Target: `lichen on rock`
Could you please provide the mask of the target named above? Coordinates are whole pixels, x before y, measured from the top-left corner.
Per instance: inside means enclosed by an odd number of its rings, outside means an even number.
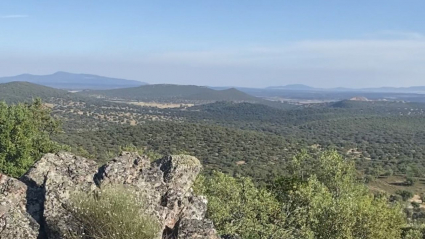
[[[97,190],[104,185],[124,184],[130,186],[143,194],[146,201],[144,211],[158,220],[162,228],[158,233],[158,238],[218,238],[212,222],[205,218],[207,201],[204,197],[194,195],[191,188],[202,167],[198,159],[191,156],[183,155],[167,156],[152,162],[148,157],[133,153],[125,152],[100,167],[93,161],[67,153],[47,154],[39,161],[22,177],[21,181],[3,176],[0,181],[0,238],[42,238],[57,239],[64,238],[69,231],[76,230],[78,226],[68,208],[71,194],[76,191],[88,192]],[[12,187],[13,194],[9,193]]]

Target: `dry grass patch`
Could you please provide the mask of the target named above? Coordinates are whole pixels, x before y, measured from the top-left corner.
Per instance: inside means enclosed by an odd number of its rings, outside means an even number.
[[[159,225],[155,218],[143,213],[144,203],[143,196],[138,192],[129,187],[121,185],[107,186],[100,191],[88,193],[78,192],[73,195],[71,199],[70,208],[73,215],[76,219],[80,228],[78,232],[70,231],[68,238],[101,239],[151,239],[156,237],[159,231]]]

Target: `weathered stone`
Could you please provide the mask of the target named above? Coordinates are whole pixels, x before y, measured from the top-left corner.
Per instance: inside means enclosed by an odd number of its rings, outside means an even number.
[[[76,191],[87,191],[96,189],[93,177],[97,171],[97,166],[95,162],[90,160],[67,153],[60,153],[56,154],[47,154],[31,168],[23,178],[26,181],[35,183],[36,187],[43,191],[44,197],[39,202],[43,204],[43,217],[40,221],[44,223],[44,227],[46,234],[49,239],[63,238],[71,230],[76,230],[76,226],[73,220],[72,216],[66,208],[69,204],[69,199],[72,193]],[[33,208],[37,208],[36,204]]]
[[[198,159],[185,155],[167,156],[152,163],[146,156],[140,156],[135,153],[123,153],[106,164],[99,168],[94,161],[75,156],[69,153],[60,153],[56,154],[47,154],[40,160],[22,177],[20,181],[0,174],[0,239],[24,238],[28,239],[39,238],[62,239],[71,231],[81,230],[68,209],[72,193],[79,192],[90,192],[98,189],[103,185],[125,184],[132,187],[144,196],[145,208],[138,209],[155,217],[163,227],[158,233],[158,238],[209,238],[214,239],[218,238],[212,222],[206,219],[207,202],[206,198],[194,195],[191,188],[202,167]]]
[[[191,188],[202,167],[198,159],[192,156],[182,155],[167,156],[152,163],[146,158],[133,153],[123,153],[122,155],[112,160],[100,169],[96,179],[101,184],[113,184],[120,183],[129,184],[142,191],[146,197],[146,203],[147,207],[145,211],[156,217],[162,223],[164,231],[164,236],[176,235],[179,230],[179,222],[186,216],[193,220],[203,222],[205,215],[207,202],[205,198],[198,198],[193,195]],[[207,231],[211,231],[210,227]]]
[[[42,229],[39,238],[60,239],[70,232],[79,230],[78,225],[68,209],[71,195],[77,191],[90,192],[96,190],[105,185],[127,184],[143,194],[145,202],[145,208],[138,209],[155,217],[162,226],[162,230],[158,232],[158,238],[217,238],[212,222],[205,219],[207,200],[203,197],[195,196],[191,188],[202,167],[198,159],[185,155],[168,156],[151,163],[148,157],[132,153],[123,153],[98,169],[94,161],[66,153],[47,154],[39,161],[21,178],[22,182],[2,176],[0,183],[0,228],[0,238],[37,238],[39,223]]]
[[[180,239],[218,239],[216,231],[212,222],[208,220],[200,220],[183,218],[180,222],[179,224],[179,228],[177,238]]]
[[[16,179],[7,177],[7,176],[0,174],[0,239],[14,239],[19,238],[32,239],[36,239],[39,233],[39,224],[26,212],[27,200],[26,202],[27,192],[27,186],[22,182]]]

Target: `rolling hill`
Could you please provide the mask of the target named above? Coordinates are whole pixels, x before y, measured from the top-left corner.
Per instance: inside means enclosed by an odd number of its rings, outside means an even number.
[[[4,101],[10,103],[25,102],[31,100],[35,98],[40,98],[45,101],[49,101],[49,99],[56,98],[74,98],[75,94],[67,92],[68,91],[53,88],[35,84],[27,82],[12,82],[0,84],[0,101]]]
[[[136,87],[109,90],[93,91],[94,90],[80,92],[79,94],[93,96],[103,97],[111,99],[116,99],[138,101],[148,101],[169,102],[173,101],[177,102],[188,101],[194,102],[201,101],[236,101],[259,102],[263,101],[263,100],[247,94],[235,89],[219,90],[214,90],[206,87],[190,85],[182,85],[160,84],[158,85],[148,85]]]
[[[94,90],[108,89],[112,89],[128,87],[134,87],[147,84],[142,82],[129,80],[106,77],[94,75],[86,74],[76,74],[65,72],[57,72],[50,75],[38,75],[24,74],[16,76],[6,77],[0,77],[0,83],[4,83],[18,81],[23,81],[55,88],[73,90],[96,89]]]

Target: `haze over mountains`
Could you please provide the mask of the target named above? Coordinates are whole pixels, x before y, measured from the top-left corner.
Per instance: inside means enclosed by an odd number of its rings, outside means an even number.
[[[0,77],[0,83],[4,83],[16,81],[28,82],[55,88],[71,90],[98,89],[112,89],[128,87],[134,87],[147,84],[146,83],[138,81],[122,79],[106,77],[102,76],[87,74],[76,74],[65,72],[60,71],[50,75],[40,75],[24,74],[15,76],[7,77]]]
[[[5,83],[17,81],[28,82],[36,84],[60,89],[73,90],[104,90],[126,88],[142,86],[149,83],[139,81],[108,77],[89,74],[77,74],[60,71],[49,75],[41,75],[23,74],[15,76],[4,77],[0,77],[0,83]],[[264,88],[252,88],[237,86],[209,87],[209,88],[218,90],[235,89],[248,93],[255,91],[259,92],[263,91],[317,91],[340,92],[376,92],[399,93],[425,93],[425,86],[397,87],[358,88],[347,88],[343,87],[329,88],[317,88],[302,84],[288,84],[290,85],[275,86],[271,86]],[[157,84],[161,86],[166,84]]]
[[[347,88],[343,87],[327,88],[317,88],[302,84],[288,84],[290,85],[276,86],[271,86],[264,88],[256,88],[236,87],[232,87],[243,91],[317,91],[340,92],[377,92],[398,93],[425,93],[425,86],[421,86],[399,87],[387,87],[365,88]],[[211,87],[217,89],[226,89],[231,87]]]
[[[353,91],[376,92],[381,92],[402,93],[400,92],[409,93],[425,93],[425,86],[421,86],[401,87],[388,87],[366,88],[347,88],[343,87],[331,88],[316,88],[301,84],[291,84],[293,85],[278,86],[274,86],[268,87],[265,89],[270,90],[290,90],[313,91]]]

